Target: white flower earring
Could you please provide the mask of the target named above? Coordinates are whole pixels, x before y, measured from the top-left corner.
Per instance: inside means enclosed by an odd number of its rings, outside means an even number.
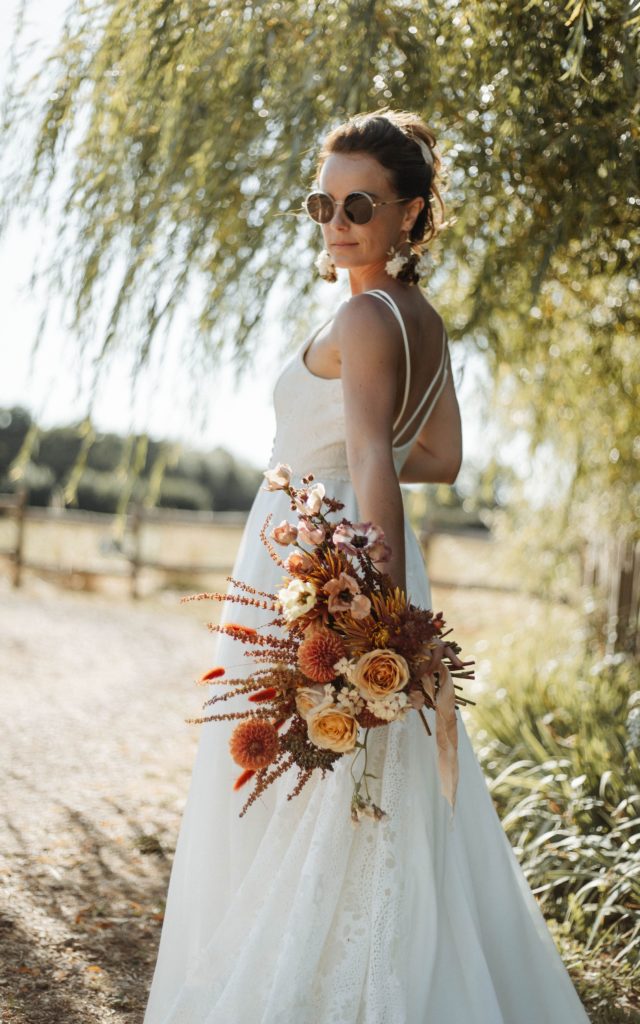
[[[329,282],[333,282],[337,281],[337,271],[335,262],[329,251],[323,250],[318,256],[315,261],[315,265],[321,278]]]
[[[422,252],[411,251],[409,255],[404,255],[392,248],[388,254],[390,258],[385,265],[386,272],[392,277],[410,284],[418,283],[419,279],[430,271],[434,265],[434,261],[430,252],[426,249]]]

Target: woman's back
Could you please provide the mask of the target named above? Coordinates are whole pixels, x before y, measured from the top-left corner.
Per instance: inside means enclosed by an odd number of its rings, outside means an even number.
[[[338,315],[338,311],[304,342],[284,367],[275,384],[274,403],[276,414],[276,434],[270,462],[287,461],[297,473],[309,472],[332,479],[349,479],[342,377],[338,375],[326,375],[332,344],[328,328]],[[399,474],[416,438],[424,428],[448,379],[449,367],[446,333],[440,319],[436,326],[440,335],[439,344],[425,343],[419,338],[424,320],[412,325],[412,339],[398,304],[387,291],[380,289],[368,293],[376,303],[376,313],[390,319],[399,353],[398,406],[392,438],[394,466]],[[428,306],[431,331],[437,314]],[[323,351],[314,354],[313,362],[310,357],[317,344]]]

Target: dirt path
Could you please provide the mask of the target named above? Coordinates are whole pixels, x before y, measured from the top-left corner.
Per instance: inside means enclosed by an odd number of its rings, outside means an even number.
[[[141,1021],[158,942],[170,864],[197,741],[198,729],[183,720],[200,709],[202,692],[192,684],[211,659],[213,636],[201,625],[215,613],[211,604],[180,606],[176,596],[136,605],[105,597],[72,594],[33,579],[24,590],[13,591],[0,576],[0,712],[3,726],[0,761],[3,783],[0,823],[0,1020],[5,1024],[84,1024],[91,1022]]]
[[[175,593],[148,598],[138,604],[113,596],[76,594],[31,577],[22,590],[12,591],[5,576],[0,575],[0,771],[2,779],[0,814],[0,1024],[140,1024],[155,962],[170,868],[198,738],[198,727],[183,720],[199,713],[205,694],[193,682],[212,662],[215,639],[204,625],[219,612],[219,605],[204,601],[181,605]],[[516,597],[492,594],[491,601],[479,601],[477,593],[458,590],[434,595],[436,607],[445,607],[449,621],[464,624],[463,642],[470,655],[477,644],[478,670],[482,671],[481,650],[491,649],[491,629],[519,610]],[[635,1019],[613,1010],[592,1017],[602,1024]],[[532,613],[530,600],[522,598],[520,622]]]

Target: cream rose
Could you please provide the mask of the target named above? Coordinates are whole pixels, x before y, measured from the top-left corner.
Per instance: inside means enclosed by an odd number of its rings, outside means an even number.
[[[301,717],[306,720],[308,713],[313,709],[319,708],[322,705],[327,707],[333,704],[333,698],[327,695],[322,685],[316,686],[302,686],[296,691],[295,700],[297,710]]]
[[[376,649],[361,656],[354,667],[352,674],[352,682],[364,697],[375,701],[386,697],[402,689],[409,682],[409,668],[405,659],[395,651],[387,649]]]
[[[332,704],[328,707],[320,705],[308,712],[306,720],[309,738],[317,747],[330,750],[337,753],[345,753],[354,749],[357,737],[358,724],[353,716]]]

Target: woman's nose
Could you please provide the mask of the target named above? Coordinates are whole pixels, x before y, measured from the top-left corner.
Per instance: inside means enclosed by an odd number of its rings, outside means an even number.
[[[344,207],[342,204],[338,205],[337,202],[334,206],[334,212],[330,222],[337,227],[348,227],[351,223],[346,215],[344,211]]]

